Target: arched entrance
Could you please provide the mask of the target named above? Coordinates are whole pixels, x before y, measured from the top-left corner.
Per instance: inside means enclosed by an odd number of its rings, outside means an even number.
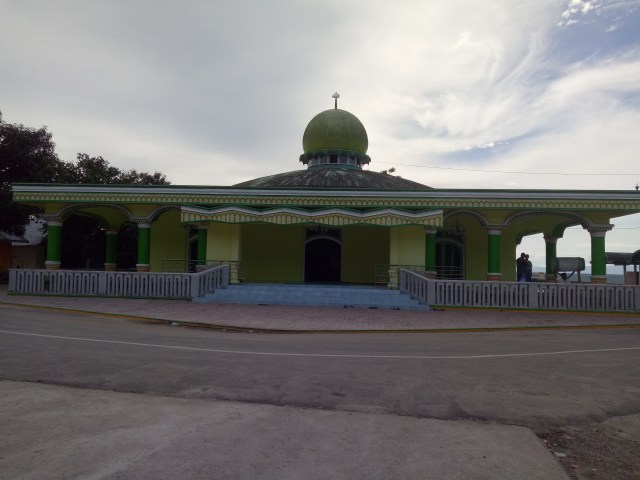
[[[310,239],[306,242],[305,247],[304,282],[341,282],[342,245],[340,241],[334,238],[327,236],[320,236]]]
[[[103,269],[105,261],[106,237],[105,230],[101,227],[99,219],[91,215],[73,213],[63,222],[61,234],[62,235],[61,248],[61,268],[66,269]]]
[[[461,238],[444,237],[436,240],[436,270],[438,278],[447,279],[453,279],[460,280],[464,278],[464,244]]]

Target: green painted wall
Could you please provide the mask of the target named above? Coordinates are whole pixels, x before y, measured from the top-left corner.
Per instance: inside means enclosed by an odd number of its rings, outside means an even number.
[[[282,226],[263,224],[246,224],[241,226],[241,240],[240,244],[242,268],[245,282],[303,283],[303,267],[305,226]]]
[[[596,276],[599,275],[606,276],[606,267],[605,244],[605,236],[596,235],[591,237],[591,249],[592,275]]]
[[[150,261],[151,267],[151,271],[157,272],[162,271],[162,261],[166,259],[185,259],[187,248],[187,229],[180,224],[180,213],[176,210],[170,210],[160,215],[156,221],[151,224]]]
[[[501,274],[501,233],[488,232],[487,243],[488,241],[488,250],[487,254],[488,258],[487,267],[487,277],[494,279],[495,274]]]
[[[390,229],[382,227],[359,226],[361,227],[345,227],[342,231],[343,248],[342,253],[342,281],[348,283],[375,284],[375,264],[385,265],[389,263],[389,243]]]
[[[51,221],[48,225],[47,252],[47,261],[60,262],[61,258],[61,247],[62,225],[54,225]]]

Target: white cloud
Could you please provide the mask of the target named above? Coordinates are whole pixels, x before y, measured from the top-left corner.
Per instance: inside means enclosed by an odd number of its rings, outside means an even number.
[[[601,4],[595,1],[589,0],[570,0],[565,10],[561,15],[562,20],[559,25],[567,26],[578,23],[587,15],[595,13],[601,8]]]
[[[480,172],[473,170],[559,172],[634,172],[640,141],[636,131],[640,121],[640,48],[635,35],[623,35],[627,26],[637,24],[639,0],[595,1],[511,0],[396,0],[301,2],[292,0],[250,1],[123,2],[25,0],[3,3],[0,32],[2,66],[0,107],[6,121],[49,126],[62,158],[73,160],[77,152],[101,155],[119,167],[163,171],[174,183],[227,185],[260,176],[302,168],[298,161],[304,127],[315,114],[332,106],[331,93],[341,93],[340,106],[355,113],[368,129],[373,171],[396,166],[400,175],[436,187],[481,188],[632,188],[640,177],[524,175]],[[558,28],[586,22],[599,26],[587,35],[571,37],[582,28]],[[429,169],[406,165],[430,165],[470,170]],[[605,52],[602,34],[612,43]]]
[[[569,0],[565,10],[561,13],[558,25],[562,27],[568,27],[574,25],[580,25],[592,23],[596,21],[596,17],[604,16],[613,18],[615,22],[604,30],[610,32],[619,28],[624,22],[625,17],[629,16],[640,7],[640,0]]]

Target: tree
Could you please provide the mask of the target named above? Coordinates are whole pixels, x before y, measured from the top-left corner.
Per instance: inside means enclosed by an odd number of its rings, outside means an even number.
[[[0,229],[14,235],[22,235],[31,217],[39,212],[36,208],[12,203],[11,183],[63,183],[108,184],[163,185],[171,184],[161,172],[150,173],[133,170],[124,171],[110,165],[108,161],[101,157],[92,157],[84,153],[78,153],[76,163],[65,162],[59,159],[55,151],[55,144],[52,139],[52,135],[45,126],[38,129],[30,128],[20,124],[12,124],[4,122],[0,111]]]
[[[31,215],[38,213],[36,208],[12,203],[11,184],[21,182],[50,183],[63,181],[67,178],[68,172],[64,163],[57,157],[52,136],[45,125],[38,129],[30,128],[20,124],[11,124],[4,122],[0,111],[0,229],[14,235],[22,235]]]
[[[71,174],[72,183],[93,184],[123,184],[146,185],[169,185],[165,175],[159,172],[150,173],[133,170],[124,171],[110,165],[102,156],[92,157],[85,153],[78,153],[76,164],[68,164]]]

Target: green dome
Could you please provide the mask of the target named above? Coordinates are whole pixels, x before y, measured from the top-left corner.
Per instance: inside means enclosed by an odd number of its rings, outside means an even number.
[[[340,150],[356,152],[365,155],[368,148],[368,139],[366,131],[363,125],[357,117],[347,111],[339,109],[331,109],[320,113],[313,118],[307,126],[303,135],[303,150],[305,154],[325,150]]]

